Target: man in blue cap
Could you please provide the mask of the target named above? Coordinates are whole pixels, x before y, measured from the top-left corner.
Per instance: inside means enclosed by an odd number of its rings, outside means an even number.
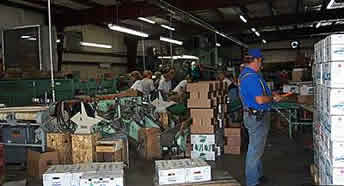
[[[278,102],[283,98],[279,95],[275,95],[273,96],[264,79],[259,73],[262,68],[263,57],[260,49],[249,49],[246,64],[239,77],[239,91],[242,101],[244,109],[244,124],[248,131],[249,137],[249,141],[248,150],[246,156],[246,168],[245,166],[246,182],[246,186],[256,186],[261,184],[266,181],[266,177],[263,176],[262,158],[269,129],[268,116],[267,112],[269,112],[271,103],[274,101]]]

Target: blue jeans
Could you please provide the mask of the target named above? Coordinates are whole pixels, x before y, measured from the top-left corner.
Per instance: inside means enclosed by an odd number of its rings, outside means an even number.
[[[268,122],[268,114],[266,113],[261,121],[256,121],[256,117],[254,115],[250,115],[248,112],[244,112],[244,124],[248,131],[249,137],[249,141],[248,150],[246,156],[246,165],[245,169],[246,179],[246,186],[254,186],[259,184],[259,180],[263,175],[263,171],[262,158],[264,151],[265,146],[267,137],[269,131],[270,125]]]

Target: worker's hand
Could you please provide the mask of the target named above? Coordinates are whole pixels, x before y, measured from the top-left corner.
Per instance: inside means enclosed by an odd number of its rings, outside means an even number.
[[[273,100],[276,102],[280,102],[283,98],[281,95],[277,94],[273,96]]]

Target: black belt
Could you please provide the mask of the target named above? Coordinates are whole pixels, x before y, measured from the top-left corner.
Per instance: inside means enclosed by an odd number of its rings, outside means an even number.
[[[261,110],[257,110],[250,108],[245,108],[244,111],[249,113],[249,114],[254,116],[257,118],[254,118],[258,121],[260,121],[264,118],[265,114],[267,111]]]
[[[244,108],[244,112],[249,112],[251,114],[255,115],[259,113],[262,114],[268,111],[262,110],[258,110],[251,108]]]

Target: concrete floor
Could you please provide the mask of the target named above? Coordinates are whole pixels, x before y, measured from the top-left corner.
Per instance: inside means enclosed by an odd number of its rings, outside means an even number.
[[[304,149],[303,141],[304,141],[306,135],[300,135],[294,140],[289,140],[286,134],[272,134],[269,136],[263,162],[265,175],[270,179],[270,183],[265,185],[270,186],[296,186],[311,185],[311,177],[309,171],[309,166],[312,161],[312,151]],[[153,178],[153,168],[154,164],[153,161],[137,160],[131,160],[131,167],[127,173],[127,186],[152,186]],[[225,155],[224,157],[217,161],[214,171],[226,171],[244,185],[244,155],[239,156]],[[10,172],[13,179],[20,180],[26,176],[20,171],[17,170]],[[35,186],[41,184],[31,184]]]
[[[311,150],[305,150],[303,143],[304,137],[298,137],[294,140],[289,139],[286,134],[281,135],[279,134],[271,134],[268,140],[268,144],[265,151],[263,165],[264,163],[264,170],[265,174],[270,180],[266,186],[297,186],[312,185],[312,180],[309,171],[309,167],[312,161],[313,156]],[[134,168],[130,168],[128,172],[128,186],[134,186],[138,185],[143,186],[152,186],[153,161],[134,161]],[[226,155],[216,162],[216,170],[227,171],[243,185],[245,185],[244,170],[244,155],[238,156]]]

